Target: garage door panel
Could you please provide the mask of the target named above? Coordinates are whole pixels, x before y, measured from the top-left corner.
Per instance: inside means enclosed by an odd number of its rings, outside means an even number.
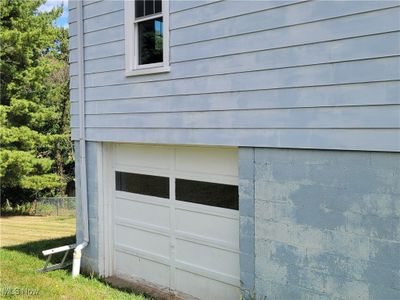
[[[204,268],[214,272],[225,274],[232,274],[239,275],[239,266],[235,263],[239,260],[239,255],[238,251],[233,251],[227,248],[225,249],[216,245],[214,248],[210,243],[204,244],[198,243],[177,238],[176,247],[176,253],[177,261]]]
[[[116,260],[115,264],[116,264],[117,275],[121,275],[124,277],[128,276],[131,277],[137,277],[159,285],[164,286],[169,286],[169,274],[170,270],[168,265],[160,263],[134,255],[125,253],[117,250]]]
[[[235,149],[213,148],[189,147],[176,148],[176,160],[175,167],[178,172],[196,173],[200,173],[216,175],[233,176],[237,178],[238,172],[236,165],[237,165],[237,152]]]
[[[239,223],[237,173],[237,150],[227,148],[118,144],[114,149],[112,170],[115,179],[113,213],[114,268],[116,275],[127,277],[137,277],[166,288],[171,288],[201,299],[238,299],[240,295],[239,242]]]
[[[156,205],[166,207],[170,207],[170,203],[168,201],[169,199],[162,198],[151,196],[144,195],[126,192],[116,191],[116,198],[118,199],[131,200],[137,202],[147,203],[152,205]]]
[[[168,228],[170,224],[169,214],[169,210],[170,210],[168,206],[160,206],[159,203],[155,203],[153,198],[150,203],[145,197],[139,197],[142,199],[140,201],[136,201],[131,199],[122,198],[118,197],[116,200],[115,209],[115,216],[126,219],[157,226],[165,228]],[[161,202],[169,201],[164,199],[160,199],[160,203]]]
[[[239,299],[240,291],[238,287],[240,282],[236,282],[236,286],[219,281],[204,277],[197,274],[179,269],[176,269],[176,275],[177,289],[185,293],[196,295],[201,295],[201,299],[211,299],[226,300]]]
[[[239,248],[239,224],[238,219],[234,219],[229,217],[222,217],[219,215],[212,215],[205,213],[191,211],[180,209],[176,209],[176,230],[197,236],[203,236],[211,239],[215,239],[223,242],[232,243],[237,248]]]
[[[122,244],[128,247],[134,248],[146,253],[158,255],[164,257],[169,257],[170,238],[166,235],[158,233],[126,226],[122,226],[117,224],[115,232],[115,244]]]
[[[133,146],[128,144],[119,144],[116,148],[116,164],[135,166],[141,167],[161,169],[171,169],[171,158],[174,152],[173,148],[160,146],[138,145]]]

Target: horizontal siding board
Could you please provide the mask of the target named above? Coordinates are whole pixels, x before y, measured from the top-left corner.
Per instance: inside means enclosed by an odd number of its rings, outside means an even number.
[[[400,151],[400,133],[390,128],[400,128],[400,66],[399,51],[400,33],[399,8],[384,9],[397,3],[384,1],[339,2],[250,1],[170,1],[171,17],[171,71],[165,74],[125,77],[124,13],[122,1],[84,1],[84,42],[87,139],[97,141],[224,145],[390,151]],[[78,111],[76,22],[72,22],[70,30],[71,91],[72,137],[78,138]]]
[[[179,129],[174,130],[168,129],[124,129],[104,128],[100,130],[92,128],[88,128],[86,132],[88,140],[95,141],[124,142],[201,145],[217,145],[226,146],[231,145],[261,147],[295,148],[324,149],[356,150],[385,151],[400,151],[400,135],[398,130],[388,129],[349,129],[283,129],[279,130],[255,129],[225,129],[221,130],[209,129],[199,129],[195,130]],[[74,128],[72,134],[73,139],[77,139],[79,132]]]
[[[93,5],[93,4],[105,1],[107,0],[82,0],[83,2],[83,6],[86,6]]]
[[[77,62],[78,60],[78,53],[77,49],[72,49],[74,50],[70,50],[69,53],[69,62],[72,63]]]
[[[193,94],[202,93],[206,91],[210,93],[215,92],[267,89],[287,88],[305,86],[325,85],[351,83],[377,81],[398,80],[400,76],[399,57],[356,61],[333,64],[320,65],[301,67],[289,69],[282,69],[213,76],[214,77],[203,77],[157,82],[147,82],[135,84],[87,88],[86,93],[87,101],[93,100],[126,98],[129,97],[135,98],[187,94]]]
[[[73,106],[74,108],[74,104],[77,104],[77,100],[78,100],[77,96],[78,94],[77,89],[71,89],[70,87],[70,98],[71,114],[74,114],[76,110],[76,113],[78,113],[78,107],[75,108],[77,109],[72,109]]]
[[[124,24],[124,9],[123,11],[122,9],[117,11],[106,14],[88,19],[84,19],[84,32],[86,33],[94,31],[96,31]]]
[[[77,35],[77,22],[73,22],[72,24],[70,21],[68,29],[69,35],[69,37],[72,37]]]
[[[78,11],[76,8],[74,9],[69,10],[68,17],[68,21],[69,23],[76,22],[77,22],[77,12],[78,14],[77,10]]]
[[[242,52],[285,47],[310,43],[340,39],[357,36],[387,32],[399,30],[400,25],[398,16],[400,12],[399,8],[383,10],[340,18],[288,27],[273,30],[228,37],[220,39],[177,46],[171,48],[171,61],[191,60],[208,57],[227,55]]]
[[[77,49],[78,45],[78,37],[76,36],[71,36],[73,37],[69,37],[69,44],[68,48],[69,50],[76,49]]]
[[[125,36],[124,35],[124,27],[125,26],[121,25],[119,26],[106,28],[104,29],[88,33],[85,34],[84,45],[85,47],[106,43],[123,40]]]
[[[352,1],[344,2],[340,5],[334,1],[318,1],[314,2],[303,2],[299,4],[288,6],[275,10],[262,11],[251,14],[243,15],[232,18],[180,29],[176,34],[171,34],[171,46],[224,37],[258,31],[267,30],[288,26],[293,26],[298,24],[307,23],[359,13],[389,7],[398,6],[398,2],[363,1],[359,2]],[[233,2],[229,5],[234,6],[241,2]]]
[[[229,1],[219,1],[212,4],[193,8],[185,11],[172,13],[171,16],[170,29],[174,29],[191,26],[202,23],[210,22],[246,14],[262,10],[272,9],[299,2],[302,1],[238,1],[233,0]]]
[[[69,0],[68,3],[68,9],[71,10],[75,9],[76,8],[78,4],[78,0]]]
[[[88,6],[85,6],[83,11],[84,13],[85,19],[87,19],[106,14],[123,9],[124,8],[124,4],[122,0],[107,0],[103,1],[100,1],[92,4]]]
[[[116,41],[120,41],[124,39],[124,26],[113,27],[104,29],[97,31],[86,33],[84,39],[84,46],[86,47],[95,46]],[[78,37],[75,35],[69,37],[69,49],[76,49],[77,45]]]
[[[175,0],[170,2],[170,12],[176,12],[191,9],[202,6],[213,4],[223,0]]]
[[[75,88],[79,87],[78,86],[78,76],[70,76],[70,84],[69,82],[70,89]]]
[[[84,52],[85,59],[94,59],[113,56],[125,54],[125,49],[124,51],[125,44],[123,40],[121,41],[117,41],[99,45],[93,46],[85,47]]]
[[[79,94],[78,89],[74,88],[70,88],[70,99],[71,103],[78,101],[79,97],[78,96]]]
[[[188,112],[158,113],[156,114],[152,113],[150,118],[148,114],[121,114],[117,116],[112,114],[92,115],[86,115],[86,124],[87,128],[95,127],[132,128],[214,128],[218,129],[225,128],[300,128],[400,128],[400,120],[399,115],[400,109],[400,105],[384,106],[344,107],[335,107],[286,109],[252,110]]]
[[[237,93],[224,93],[209,95],[198,95],[175,97],[177,96],[145,99],[128,99],[122,100],[112,99],[104,101],[91,101],[86,103],[86,114],[102,114],[113,113],[118,114],[148,112],[200,111],[247,109],[263,109],[286,108],[311,107],[329,106],[368,105],[400,104],[400,86],[399,82],[376,82],[378,83],[359,84],[317,87],[290,89],[259,91],[253,91]],[[78,114],[78,103],[72,103],[71,108],[71,114]]]
[[[125,56],[123,53],[122,55],[118,55],[104,58],[101,58],[97,60],[89,60],[85,61],[85,73],[87,74],[91,74],[95,73],[100,74],[104,72],[110,73],[108,72],[115,70],[123,71],[124,75],[123,75],[125,80]],[[112,74],[108,74],[112,76],[114,75]]]
[[[68,22],[71,23],[78,21],[78,9],[74,8],[76,9],[71,9],[68,13]]]
[[[78,63],[76,62],[72,63],[71,64],[70,62],[69,67],[70,76],[77,76],[78,74]]]
[[[368,19],[364,15],[352,16],[347,18],[353,19],[346,30],[339,31],[335,30],[336,24],[335,20],[322,21],[324,26],[321,29],[317,23],[300,25],[292,28],[284,28],[252,34],[238,36],[217,40],[200,43],[171,47],[171,62],[177,62],[226,55],[238,54],[250,51],[259,51],[277,48],[291,47],[292,46],[326,41],[354,37],[361,35],[374,34],[394,31],[400,29],[398,18],[399,8],[390,10],[385,17],[382,11],[370,13],[374,24],[368,24]],[[124,54],[123,31],[123,26],[118,26],[115,32],[118,35],[103,35],[102,40],[108,38],[109,43],[107,47],[115,50],[112,55]],[[86,60],[107,56],[98,54],[96,48],[104,45],[86,47],[91,50],[84,55]],[[95,42],[101,33],[97,34],[94,32],[90,39],[89,43]],[[374,15],[375,14],[381,14],[381,18]],[[307,34],[302,34],[305,30]]]
[[[393,33],[361,37],[315,44],[302,45],[295,47],[283,48],[245,53],[222,57],[205,59],[201,61],[187,61],[173,66],[176,71],[186,72],[188,77],[189,72],[196,74],[206,74],[232,72],[237,72],[243,70],[250,70],[285,67],[300,65],[334,62],[373,57],[387,56],[399,54],[398,44],[400,41],[400,32]]]
[[[95,61],[87,61],[85,72],[91,75],[86,75],[86,87],[101,86],[119,84],[125,84],[157,80],[168,80],[191,77],[243,72],[254,70],[261,70],[319,64],[332,63],[344,61],[364,59],[399,55],[400,32],[370,36],[310,45],[248,53],[217,58],[205,59],[201,61],[191,61],[172,64],[172,69],[170,73],[162,74],[156,76],[152,75],[133,77],[126,77],[125,72],[125,58],[123,55],[106,58]]]

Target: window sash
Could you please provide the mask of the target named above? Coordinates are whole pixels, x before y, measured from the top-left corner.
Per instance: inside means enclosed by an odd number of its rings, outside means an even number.
[[[139,64],[139,23],[150,20],[155,19],[160,17],[160,16],[154,17],[157,15],[152,15],[152,18],[141,19],[133,24],[134,30],[134,46],[135,44],[133,51],[133,69],[136,70],[145,69],[156,68],[164,66],[165,58],[165,49],[164,42],[165,44],[164,35],[163,38],[163,61],[155,63],[147,64]],[[161,16],[163,19],[163,27],[164,25],[164,19],[161,13]]]
[[[141,22],[150,20],[158,18],[163,17],[163,13],[156,13],[158,14],[154,14],[142,17],[136,18],[135,19],[133,23],[136,24]]]
[[[125,42],[126,76],[140,75],[156,73],[168,72],[170,71],[169,60],[169,0],[164,0],[162,3],[162,11],[158,13],[136,18],[135,15],[135,1],[125,1]],[[140,65],[138,56],[139,52],[138,35],[138,25],[140,22],[155,19],[161,17],[163,20],[163,61],[156,63]]]

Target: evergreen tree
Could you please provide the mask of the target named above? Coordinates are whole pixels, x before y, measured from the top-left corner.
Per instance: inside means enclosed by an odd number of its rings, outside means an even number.
[[[0,167],[1,195],[3,200],[7,199],[14,203],[19,203],[33,200],[45,195],[64,194],[66,185],[73,177],[73,159],[69,125],[68,38],[68,33],[66,29],[55,26],[55,20],[62,14],[62,8],[56,8],[49,12],[39,12],[38,9],[46,0],[0,0],[1,5],[0,36],[0,76],[1,80],[0,129]]]

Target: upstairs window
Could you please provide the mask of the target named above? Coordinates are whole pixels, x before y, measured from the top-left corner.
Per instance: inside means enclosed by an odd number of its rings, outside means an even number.
[[[165,72],[169,72],[169,2],[165,0],[137,0],[133,1],[125,1],[125,7],[126,63],[126,72],[127,76]]]

